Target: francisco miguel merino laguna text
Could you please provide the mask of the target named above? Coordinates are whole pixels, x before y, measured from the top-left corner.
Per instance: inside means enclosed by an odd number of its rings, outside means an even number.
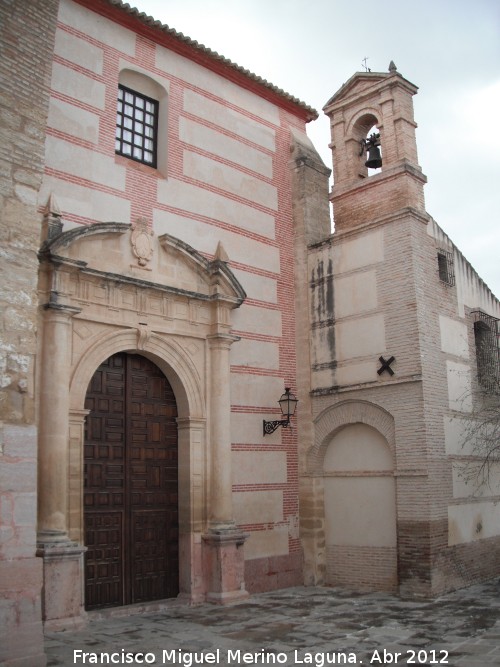
[[[232,650],[228,649],[226,653],[227,664],[287,664],[290,656],[290,664],[314,665],[316,667],[323,667],[328,664],[357,664],[357,659],[354,653],[335,652],[323,653],[318,652],[312,653],[295,650],[292,657],[283,652],[272,653],[262,649],[256,652],[246,652],[239,649]],[[140,652],[123,650],[112,652],[87,652],[77,648],[73,652],[73,664],[138,664],[143,665],[152,664],[158,659],[154,652]],[[221,656],[221,649],[210,652],[185,652],[181,649],[174,650],[162,650],[162,658],[163,664],[178,664],[188,667],[198,664],[220,664]]]

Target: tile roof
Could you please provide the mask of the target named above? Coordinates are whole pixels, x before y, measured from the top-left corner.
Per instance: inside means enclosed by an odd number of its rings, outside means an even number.
[[[318,112],[304,102],[286,92],[259,76],[242,67],[200,43],[166,25],[127,3],[120,0],[106,0],[109,4],[122,10],[145,25],[149,27],[160,31],[177,41],[184,44],[205,57],[230,69],[240,74],[278,96],[288,103],[301,109],[305,114],[307,121],[314,120],[318,117]]]

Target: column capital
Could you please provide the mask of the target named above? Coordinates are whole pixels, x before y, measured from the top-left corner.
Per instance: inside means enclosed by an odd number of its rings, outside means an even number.
[[[60,303],[58,300],[59,294],[55,291],[51,291],[49,297],[49,301],[41,306],[46,312],[50,312],[53,316],[58,313],[65,315],[69,318],[73,316],[82,312],[82,309],[68,304]]]
[[[83,421],[85,418],[91,411],[87,409],[70,409],[69,414],[71,420],[76,421]]]
[[[208,334],[207,339],[211,347],[219,346],[220,347],[229,349],[232,344],[240,340],[240,337],[233,334],[225,333],[221,333]]]
[[[197,429],[195,428],[201,429],[205,428],[206,424],[206,418],[194,418],[189,416],[187,417],[177,417],[176,422],[179,429]]]

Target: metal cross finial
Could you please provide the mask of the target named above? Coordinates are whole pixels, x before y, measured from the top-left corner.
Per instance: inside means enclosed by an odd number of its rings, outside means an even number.
[[[367,67],[366,60],[367,62],[368,57],[364,57],[362,61],[362,66],[364,67],[366,72],[371,72],[371,69]]]

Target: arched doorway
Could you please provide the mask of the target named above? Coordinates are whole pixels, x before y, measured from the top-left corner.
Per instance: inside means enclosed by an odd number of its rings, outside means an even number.
[[[375,429],[365,424],[358,423],[344,426],[333,436],[325,452],[323,473],[324,478],[325,526],[326,556],[326,580],[328,584],[345,586],[358,590],[381,590],[396,591],[398,583],[397,564],[396,493],[392,454],[383,435]]]
[[[109,357],[95,372],[87,390],[85,406],[89,413],[86,419],[84,453],[84,537],[87,550],[85,560],[85,608],[90,609],[124,605],[176,596],[179,591],[178,446],[176,398],[168,380],[154,363],[143,356],[121,352]]]

